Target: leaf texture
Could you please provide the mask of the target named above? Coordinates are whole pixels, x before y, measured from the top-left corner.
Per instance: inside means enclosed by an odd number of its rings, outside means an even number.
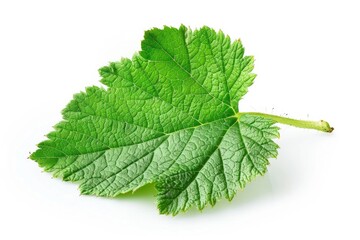
[[[265,174],[269,158],[276,158],[278,145],[271,140],[279,136],[278,130],[273,121],[257,116],[238,114],[238,102],[244,96],[256,76],[252,72],[254,59],[249,56],[244,56],[244,48],[239,40],[231,42],[230,37],[206,27],[194,31],[181,25],[180,29],[168,27],[146,31],[141,46],[141,51],[130,59],[123,59],[100,69],[101,81],[108,88],[90,87],[76,95],[63,111],[63,120],[55,126],[55,130],[47,135],[48,139],[38,145],[39,149],[29,156],[47,171],[67,181],[78,182],[82,194],[113,197],[126,192],[133,191],[149,183],[156,183],[158,206],[161,213],[174,215],[193,206],[202,209],[208,204],[214,205],[218,199],[224,198],[231,200],[239,188],[243,187],[256,176]]]

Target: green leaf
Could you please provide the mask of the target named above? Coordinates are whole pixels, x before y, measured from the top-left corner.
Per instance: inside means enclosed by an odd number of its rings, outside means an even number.
[[[231,42],[230,37],[206,27],[193,31],[181,25],[180,29],[167,27],[146,31],[141,51],[131,59],[123,59],[100,69],[101,81],[108,88],[88,87],[86,91],[76,95],[63,111],[63,120],[55,126],[55,130],[47,135],[48,139],[38,145],[39,149],[31,155],[31,159],[35,160],[41,167],[66,181],[79,182],[81,194],[113,197],[126,192],[133,191],[149,183],[155,183],[158,191],[157,199],[160,212],[166,214],[176,214],[193,206],[202,209],[208,204],[214,205],[218,199],[224,198],[231,200],[239,188],[244,188],[246,184],[258,175],[262,175],[267,171],[268,159],[277,157],[277,146],[271,139],[279,136],[277,127],[272,125],[276,122],[266,117],[238,113],[238,102],[244,96],[256,76],[252,72],[254,59],[249,56],[244,56],[244,48],[239,40]]]

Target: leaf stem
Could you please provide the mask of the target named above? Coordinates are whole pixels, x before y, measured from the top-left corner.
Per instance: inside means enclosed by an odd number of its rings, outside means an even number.
[[[329,123],[323,120],[317,121],[299,120],[275,115],[262,113],[258,112],[240,112],[236,114],[239,119],[241,115],[245,115],[245,114],[258,116],[270,119],[282,124],[290,125],[295,127],[311,129],[317,130],[330,133],[335,129],[332,126],[331,128]]]

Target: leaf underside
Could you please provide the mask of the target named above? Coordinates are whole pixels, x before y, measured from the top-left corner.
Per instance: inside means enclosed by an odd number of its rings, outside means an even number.
[[[244,48],[239,40],[231,42],[230,37],[206,27],[193,31],[181,25],[180,29],[168,27],[146,31],[140,52],[134,55],[132,59],[123,59],[100,69],[101,81],[108,88],[88,87],[85,92],[78,93],[63,111],[63,120],[55,126],[55,130],[47,135],[48,140],[38,143],[39,149],[29,156],[47,171],[66,181],[79,182],[81,194],[113,197],[126,192],[133,191],[149,183],[156,183],[158,207],[161,213],[174,215],[195,205],[199,210],[208,204],[214,205],[219,198],[232,199],[238,189],[243,187],[256,176],[265,174],[269,159],[277,157],[277,146],[272,139],[279,136],[278,129],[271,120],[256,116],[238,114],[238,101],[244,96],[256,76],[252,72],[254,59],[249,56],[244,56]]]

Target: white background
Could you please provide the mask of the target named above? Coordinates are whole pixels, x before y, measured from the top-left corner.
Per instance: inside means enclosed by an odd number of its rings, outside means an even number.
[[[359,104],[360,8],[355,1],[202,1],[97,1],[14,1],[0,2],[0,116],[0,146],[1,150],[0,169],[0,239],[132,239],[137,238],[184,239],[359,239],[360,207]],[[42,171],[35,162],[27,159],[28,155],[61,118],[60,112],[74,94],[91,85],[99,85],[98,68],[123,57],[130,57],[139,49],[144,30],[165,25],[178,26],[182,23],[193,28],[207,25],[216,29],[221,29],[233,39],[241,37],[247,53],[256,57],[255,72],[259,75],[240,105],[242,111],[260,111],[304,119],[327,119],[336,130],[331,134],[282,126],[278,159],[273,159],[266,175],[255,180],[243,191],[239,192],[232,202],[221,201],[213,208],[208,207],[201,213],[195,210],[174,217],[158,215],[153,191],[145,190],[117,199],[80,196],[76,184],[63,182]]]

